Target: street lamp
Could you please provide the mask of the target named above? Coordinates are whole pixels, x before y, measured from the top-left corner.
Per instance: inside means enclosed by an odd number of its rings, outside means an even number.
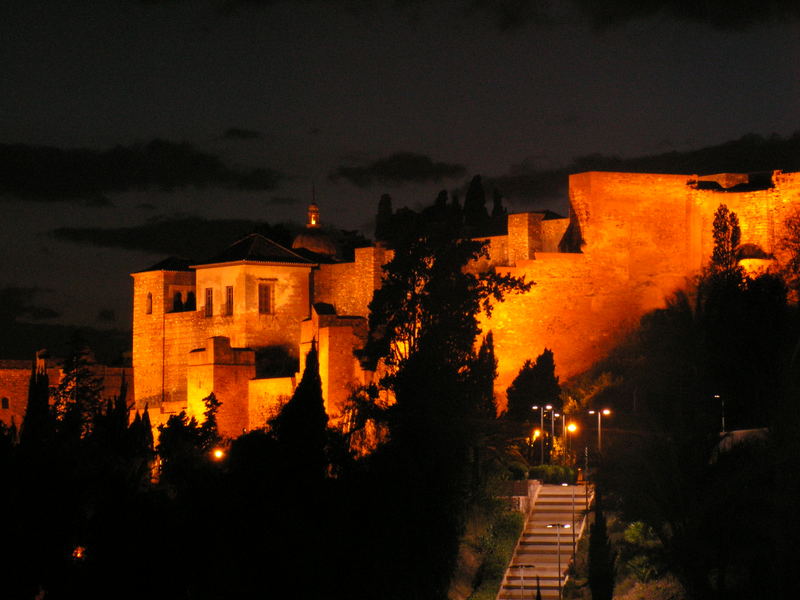
[[[540,410],[540,431],[542,432],[541,439],[541,457],[540,464],[544,465],[544,410],[552,410],[552,405],[548,405],[544,406],[540,406],[536,405],[532,406],[533,410]]]
[[[601,416],[607,416],[611,414],[611,410],[606,408],[606,409],[591,410],[587,412],[590,414],[597,414],[597,420],[598,442],[598,452],[601,452],[602,448],[602,433]]]
[[[557,528],[557,544],[558,566],[558,596],[560,600],[562,596],[562,582],[563,576],[561,568],[560,541],[560,531],[562,528],[567,529],[571,527],[569,523],[551,523],[546,526],[548,528]]]
[[[726,430],[725,415],[725,404],[724,399],[719,394],[715,394],[713,397],[721,402],[721,432],[724,434]]]
[[[569,435],[573,435],[577,431],[578,427],[576,423],[572,422],[566,425],[566,430],[565,436],[568,443],[567,446],[567,450],[569,450],[571,443]]]

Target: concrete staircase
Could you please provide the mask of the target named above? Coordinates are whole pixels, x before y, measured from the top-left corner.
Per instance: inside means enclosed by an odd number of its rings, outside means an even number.
[[[537,587],[535,577],[539,576],[542,600],[557,599],[559,595],[559,551],[562,577],[570,564],[573,550],[573,514],[575,522],[575,540],[579,539],[585,525],[586,501],[586,489],[584,485],[569,486],[553,485],[542,485],[538,491],[533,508],[529,514],[523,531],[497,596],[497,600],[526,599],[535,600]],[[569,528],[547,527],[557,523],[569,525]]]

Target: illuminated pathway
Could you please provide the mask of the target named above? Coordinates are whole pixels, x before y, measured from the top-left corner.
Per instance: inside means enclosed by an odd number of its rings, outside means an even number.
[[[533,509],[529,515],[496,600],[536,599],[536,577],[539,576],[543,600],[558,598],[558,582],[559,560],[562,574],[566,572],[572,558],[573,542],[573,514],[575,522],[575,540],[579,539],[585,525],[586,491],[585,486],[542,485],[539,489]]]

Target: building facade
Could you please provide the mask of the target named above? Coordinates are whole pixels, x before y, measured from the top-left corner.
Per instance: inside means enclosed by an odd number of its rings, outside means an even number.
[[[776,172],[768,175],[724,174],[704,176],[588,172],[570,176],[570,213],[565,219],[538,212],[508,214],[503,234],[486,237],[490,257],[469,267],[477,271],[491,269],[520,276],[536,283],[528,293],[510,296],[482,321],[484,331],[493,330],[499,375],[495,386],[501,408],[505,391],[526,359],[534,359],[545,347],[553,349],[559,374],[563,379],[579,373],[607,354],[647,311],[665,306],[665,299],[699,273],[713,249],[712,223],[719,204],[725,204],[740,217],[743,247],[749,248],[750,264],[763,267],[781,261],[786,219],[800,209],[800,174]],[[312,205],[306,230],[289,250],[259,235],[250,235],[201,265],[170,259],[134,274],[133,361],[136,409],[148,408],[155,424],[184,409],[195,416],[203,415],[202,399],[213,391],[222,403],[218,417],[223,434],[231,436],[264,424],[292,394],[312,339],[318,344],[326,410],[335,423],[352,388],[368,382],[373,374],[363,371],[353,352],[366,340],[368,306],[391,252],[379,244],[356,249],[353,261],[336,261],[330,244],[319,231],[319,209]],[[275,356],[300,361],[298,373],[275,372]]]

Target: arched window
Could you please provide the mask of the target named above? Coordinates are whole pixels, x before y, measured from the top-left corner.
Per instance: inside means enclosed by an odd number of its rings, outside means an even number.
[[[174,294],[173,305],[173,312],[180,312],[184,310],[184,305],[182,300],[182,296],[181,292],[177,292]]]
[[[185,305],[185,310],[190,311],[196,310],[196,304],[195,293],[191,291],[187,292],[187,297]]]
[[[0,407],[3,409],[8,409],[9,407],[9,398],[3,396],[1,400],[0,398]]]
[[[153,302],[152,293],[148,293],[147,295],[146,306],[146,314],[152,314]]]

